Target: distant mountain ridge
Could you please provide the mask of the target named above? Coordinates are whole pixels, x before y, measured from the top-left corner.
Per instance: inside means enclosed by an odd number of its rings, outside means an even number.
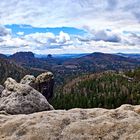
[[[4,55],[0,55],[3,58],[8,58],[8,59],[13,61],[24,67],[35,68],[40,68],[46,70],[46,69],[55,71],[64,69],[69,70],[81,71],[83,72],[87,71],[91,72],[109,70],[116,70],[129,69],[133,69],[136,67],[140,66],[140,61],[134,58],[121,56],[123,55],[121,54],[111,54],[96,52],[90,54],[84,55],[79,55],[79,57],[77,57],[71,56],[75,58],[68,57],[70,58],[58,58],[60,57],[55,58],[51,55],[47,55],[49,56],[45,58],[36,58],[34,53],[30,52],[18,52],[8,57]]]
[[[0,54],[0,58],[4,58],[4,59],[8,58],[6,55],[2,54]]]
[[[140,61],[140,53],[138,54],[130,54],[132,53],[128,54],[122,53],[117,53],[117,55],[125,57],[130,58],[136,59]]]
[[[53,58],[75,58],[87,55],[88,54],[90,53],[82,53],[80,54],[51,54]],[[38,58],[47,58],[49,54],[47,55],[35,54],[35,57]]]
[[[19,53],[15,53],[15,54],[11,56],[11,54],[9,57],[5,55],[1,54],[0,55],[0,84],[3,84],[7,77],[11,77],[17,80],[18,81],[22,78],[27,74],[32,74],[36,76],[41,73],[44,72],[48,71],[40,68],[32,67],[29,66],[34,63],[36,64],[36,61],[38,65],[39,61],[33,56],[35,55],[31,52],[21,52]],[[27,66],[28,64],[28,68]]]
[[[40,58],[36,58],[34,53],[30,52],[18,52],[14,54],[7,57],[5,58],[21,66],[26,69],[38,71],[52,71],[54,74],[57,82],[62,84],[65,80],[71,79],[80,75],[83,74],[98,72],[100,72],[108,70],[120,71],[124,70],[135,69],[136,67],[140,67],[140,61],[137,61],[139,60],[133,58],[120,56],[116,54],[109,54],[97,52],[72,58],[67,58],[63,57],[59,58],[59,57],[56,58],[51,55],[48,55],[52,57]],[[3,54],[2,57],[4,57]]]
[[[20,65],[27,68],[34,68],[43,69],[44,67],[48,70],[49,69],[49,65],[43,60],[35,57],[35,56],[33,52],[18,52],[14,54],[9,56],[8,59],[15,62]]]
[[[96,52],[79,58],[77,58],[71,59],[65,62],[64,65],[74,65],[84,70],[89,69],[87,70],[92,71],[109,70],[117,70],[128,69],[132,69],[138,66],[140,66],[140,62],[138,60],[131,58],[127,58],[122,56],[111,54],[107,54]]]
[[[33,52],[16,52],[18,53],[14,53],[14,54],[9,56],[9,58],[14,59],[28,59],[35,58],[35,56]]]

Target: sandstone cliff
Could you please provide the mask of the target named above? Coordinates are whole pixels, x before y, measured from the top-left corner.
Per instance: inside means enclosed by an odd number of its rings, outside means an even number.
[[[66,111],[64,110],[56,110],[36,113],[28,115],[4,115],[1,111],[0,120],[0,140],[140,140],[140,105],[136,106],[124,105],[119,108],[112,110],[102,109],[98,108],[90,109],[74,109]]]

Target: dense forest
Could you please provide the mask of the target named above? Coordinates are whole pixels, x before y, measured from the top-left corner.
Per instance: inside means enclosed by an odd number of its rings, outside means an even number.
[[[106,72],[98,74],[92,74],[84,76],[79,77],[66,84],[66,85],[62,87],[64,88],[57,93],[56,93],[51,103],[56,109],[68,109],[77,107],[82,108],[105,107],[103,108],[114,108],[118,107],[123,104],[140,104],[140,69],[136,69],[136,70],[118,73],[109,71],[110,72]]]
[[[140,68],[136,68],[138,69],[130,70],[126,71],[125,74],[126,75],[130,77],[135,79],[135,80],[139,82],[140,80]]]

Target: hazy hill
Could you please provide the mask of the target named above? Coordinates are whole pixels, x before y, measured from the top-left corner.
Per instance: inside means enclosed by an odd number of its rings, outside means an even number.
[[[129,54],[121,53],[117,53],[117,55],[125,57],[130,58],[136,59],[140,61],[140,54]]]
[[[140,65],[140,61],[139,63],[136,59],[128,58],[125,57],[112,54],[97,53],[93,53],[79,58],[75,58],[65,62],[64,64],[66,67],[71,66],[76,67],[84,71],[88,70],[89,71],[93,72],[94,71],[113,70],[119,70],[128,69],[132,69]]]
[[[5,57],[3,58],[0,57],[0,84],[3,84],[4,82],[7,78],[7,77],[11,77],[18,81],[22,78],[27,74],[32,74],[36,76],[42,73],[48,71],[43,69],[39,68],[25,67],[24,67],[20,65],[18,64],[20,63],[15,63],[16,61],[11,60],[13,59],[8,59],[7,56],[5,60]],[[24,59],[24,61],[26,65],[26,61]],[[17,58],[16,60],[18,60]]]
[[[41,58],[36,58],[32,52],[19,52],[10,56],[9,59],[14,61],[19,64],[25,67],[39,68],[47,70],[51,70],[54,72],[60,72],[64,71],[64,73],[68,71],[69,72],[86,72],[92,72],[110,70],[115,70],[132,69],[136,67],[140,66],[140,61],[137,60],[132,58],[129,58],[113,54],[95,53],[89,54],[82,56],[78,55],[80,56],[77,58],[70,58],[58,57],[56,58],[52,56],[51,57]]]
[[[14,60],[19,60],[19,62],[22,61],[26,61],[30,59],[34,59],[34,54],[31,52],[18,52],[14,54],[9,56],[9,58],[13,59]]]
[[[29,72],[22,67],[6,59],[4,59],[0,58],[0,84],[1,84],[5,81],[7,77],[12,77],[16,79],[16,80],[20,80],[24,75],[28,73]]]
[[[48,70],[53,72],[55,76],[56,86],[62,85],[66,82],[74,78],[83,74],[98,72],[100,72],[108,70],[114,70],[119,71],[128,69],[133,69],[139,66],[140,66],[140,61],[135,60],[137,59],[122,57],[124,56],[120,56],[113,54],[95,53],[89,54],[79,55],[79,57],[73,58],[63,55],[63,57],[57,57],[57,58],[52,55],[48,57],[48,56],[45,58],[36,58],[34,54],[31,52],[18,52],[8,57],[9,59],[15,62],[25,68],[31,69],[44,71]]]
[[[4,59],[8,58],[6,55],[2,54],[0,54],[0,58],[4,58]]]
[[[35,57],[34,53],[30,52],[18,52],[14,54],[9,56],[8,58],[11,60],[24,67],[32,68],[45,69],[43,70],[47,69],[46,70],[50,69],[50,67],[47,62],[41,59]]]

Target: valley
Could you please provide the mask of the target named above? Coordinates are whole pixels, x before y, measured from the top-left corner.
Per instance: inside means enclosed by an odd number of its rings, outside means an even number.
[[[77,107],[88,108],[99,107],[110,108],[114,108],[118,107],[123,104],[140,104],[140,88],[139,90],[140,84],[140,70],[137,68],[140,67],[140,60],[136,58],[126,57],[114,54],[94,53],[84,55],[80,56],[78,55],[64,58],[64,56],[60,57],[53,57],[51,54],[46,57],[40,58],[36,57],[32,52],[19,52],[9,56],[0,55],[1,71],[0,75],[1,79],[1,85],[7,77],[14,77],[18,82],[25,74],[30,74],[36,76],[44,72],[49,71],[53,72],[55,79],[54,93],[55,93],[51,103],[56,109],[68,109]]]

